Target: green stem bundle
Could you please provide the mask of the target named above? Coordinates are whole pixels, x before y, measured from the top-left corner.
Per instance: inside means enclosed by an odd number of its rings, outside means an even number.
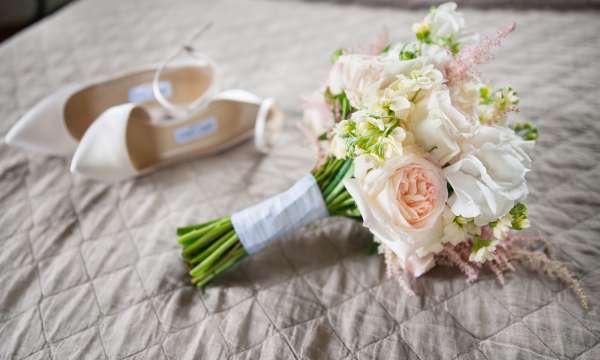
[[[230,217],[224,217],[199,224],[182,227],[177,229],[178,243],[183,246],[182,255],[189,267],[189,273],[192,279],[192,283],[201,288],[221,273],[229,269],[248,255],[234,229]],[[312,174],[316,180],[323,196],[330,216],[341,216],[360,219],[360,215],[354,201],[343,185],[343,180],[352,174],[352,160],[348,159],[344,160],[329,158],[320,167],[313,169]]]

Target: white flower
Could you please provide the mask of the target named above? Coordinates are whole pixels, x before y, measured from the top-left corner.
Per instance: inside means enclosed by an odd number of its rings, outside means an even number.
[[[333,138],[331,142],[331,152],[336,158],[341,159],[342,159],[346,158],[347,153],[347,149],[346,144],[343,138],[336,134]]]
[[[491,223],[490,226],[492,230],[494,238],[498,240],[504,240],[510,231],[512,226],[512,217],[510,213],[508,213],[500,218],[496,221]]]
[[[427,15],[424,21],[429,24],[431,33],[432,40],[436,42],[441,39],[450,38],[456,42],[461,44],[473,42],[477,40],[477,35],[465,32],[465,22],[462,14],[456,11],[457,7],[456,3],[450,2],[439,6]]]
[[[469,118],[471,122],[475,123],[479,122],[478,113],[478,107],[480,104],[480,89],[483,85],[478,79],[470,79],[466,81],[453,82],[450,92],[452,102],[455,106],[455,107]]]
[[[461,33],[465,26],[465,22],[462,14],[456,11],[457,7],[457,3],[449,2],[441,5],[431,11],[424,19],[424,23],[428,24],[432,39],[434,40],[444,37],[442,38],[454,37]]]
[[[407,136],[406,131],[401,127],[397,127],[383,140],[385,144],[385,159],[391,159],[392,157],[399,156],[403,155],[403,143]]]
[[[421,57],[427,59],[427,62],[435,66],[439,71],[444,71],[446,67],[452,60],[452,55],[447,49],[436,44],[422,44],[421,49]]]
[[[379,97],[379,90],[384,78],[384,68],[383,64],[377,56],[351,54],[341,56],[336,62],[330,71],[327,85],[330,91],[334,96],[345,92],[351,105],[355,108],[359,109],[368,108],[376,104]]]
[[[490,240],[486,241],[482,240],[477,240],[475,243],[475,249],[471,251],[469,258],[470,261],[475,262],[483,263],[489,260],[494,260],[496,247],[499,244],[499,240]]]
[[[440,164],[445,164],[458,155],[461,151],[458,141],[466,134],[472,131],[474,124],[453,106],[451,102],[449,92],[447,88],[432,91],[431,95],[423,99],[417,103],[415,109],[411,115],[411,128],[417,143],[435,159]]]
[[[413,25],[413,30],[416,34],[418,39],[428,42],[432,42],[436,44],[443,44],[451,47],[455,44],[461,45],[467,43],[471,43],[477,41],[477,35],[465,32],[465,22],[462,14],[456,11],[457,7],[456,3],[450,2],[441,5],[431,10],[422,22]]]
[[[373,168],[374,163],[372,159],[360,157],[355,162],[355,178],[345,180],[344,185],[355,201],[364,220],[364,225],[370,229],[377,239],[395,253],[406,271],[415,271],[416,253],[417,249],[439,240],[442,228],[441,215],[447,199],[447,192],[441,169],[424,159],[410,154],[388,160],[380,168]],[[419,271],[413,275],[418,276],[429,268],[419,267]],[[432,264],[431,258],[426,260]]]
[[[435,86],[441,85],[444,80],[443,74],[432,65],[428,64],[420,68],[412,70],[407,74],[398,74],[398,80],[396,83],[398,88],[403,90],[407,94],[413,94],[420,90],[427,90],[431,89]],[[394,87],[394,84],[390,85]]]
[[[413,104],[403,95],[396,95],[391,92],[388,94],[389,98],[390,109],[394,112],[394,115],[398,118],[403,119],[407,117]],[[384,93],[384,101],[386,101],[386,96]]]
[[[479,118],[479,119],[482,124],[489,124],[494,122],[494,121],[498,116],[495,105],[493,104],[480,104],[478,108]]]
[[[525,176],[529,170],[531,160],[527,153],[533,146],[533,141],[524,141],[511,130],[506,128],[484,126],[480,126],[466,145],[463,150],[465,154],[454,164],[444,169],[448,181],[454,189],[454,193],[448,202],[454,214],[469,218],[474,218],[476,225],[482,226],[503,216],[508,213],[515,203],[525,198],[528,192]]]
[[[385,122],[383,118],[384,114],[383,111],[378,111],[358,110],[353,113],[350,120],[355,122],[358,133],[362,135],[367,135],[369,129],[369,125],[373,125],[382,132],[385,128]]]
[[[442,216],[442,231],[441,235],[438,239],[438,241],[434,241],[418,249],[417,250],[417,255],[421,257],[433,253],[433,254],[438,253],[443,250],[443,244],[449,243],[453,245],[456,245],[467,240],[470,236],[467,226],[461,226],[454,221],[455,216],[448,207],[445,207]]]

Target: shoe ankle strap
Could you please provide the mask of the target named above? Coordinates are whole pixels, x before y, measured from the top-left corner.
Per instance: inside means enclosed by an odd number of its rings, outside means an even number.
[[[152,83],[152,89],[154,97],[158,103],[172,115],[179,118],[189,117],[207,104],[216,93],[217,89],[216,66],[210,58],[198,52],[190,45],[184,45],[167,58],[163,62],[158,68],[154,75]],[[181,54],[186,54],[194,61],[190,62],[198,66],[211,68],[213,72],[213,77],[212,82],[206,92],[190,103],[182,105],[173,103],[166,98],[162,93],[160,89],[160,82],[161,76],[168,66],[176,60]],[[194,37],[200,35],[209,29],[213,24],[208,22]]]

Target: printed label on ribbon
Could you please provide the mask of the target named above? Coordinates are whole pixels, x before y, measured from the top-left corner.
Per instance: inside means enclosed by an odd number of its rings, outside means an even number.
[[[297,228],[328,216],[328,212],[318,184],[312,175],[307,174],[287,191],[270,198],[256,205],[233,214],[231,218],[233,226],[243,246],[249,254],[255,253],[274,240]]]

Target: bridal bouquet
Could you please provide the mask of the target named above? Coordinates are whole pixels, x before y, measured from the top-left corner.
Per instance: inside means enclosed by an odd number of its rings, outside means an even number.
[[[528,192],[527,175],[531,166],[531,151],[539,133],[531,123],[512,122],[509,115],[518,111],[519,95],[510,87],[495,87],[483,80],[475,66],[491,60],[491,50],[516,28],[514,23],[491,36],[481,37],[466,30],[462,15],[456,11],[456,3],[446,3],[430,10],[424,20],[413,25],[415,41],[390,43],[385,35],[365,51],[338,50],[334,54],[334,62],[325,85],[313,96],[306,101],[303,130],[311,136],[318,150],[318,161],[315,168],[287,191],[230,217],[178,229],[179,240],[194,284],[202,286],[246,256],[256,252],[273,240],[294,229],[327,216],[341,216],[356,219],[368,228],[385,259],[389,275],[402,279],[421,276],[436,265],[457,266],[466,276],[468,281],[475,281],[483,269],[489,269],[504,283],[503,273],[514,270],[514,263],[518,262],[557,277],[573,288],[585,308],[587,300],[577,281],[563,264],[551,259],[548,253],[531,246],[542,239],[518,235],[519,231],[529,227],[526,199]]]

